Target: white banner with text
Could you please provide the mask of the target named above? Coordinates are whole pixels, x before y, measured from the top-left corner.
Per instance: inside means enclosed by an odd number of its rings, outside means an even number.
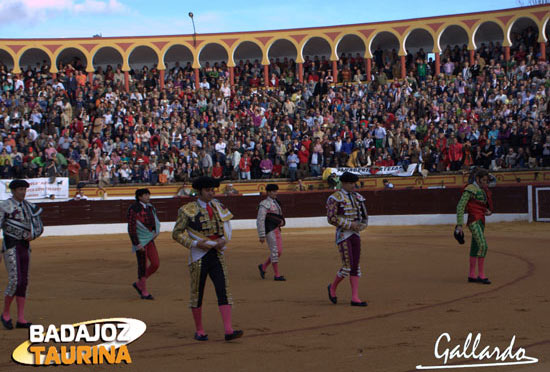
[[[339,176],[345,172],[349,172],[361,176],[386,175],[409,177],[407,176],[412,176],[417,167],[417,163],[413,163],[408,166],[406,170],[401,166],[392,166],[370,167],[349,168],[347,167],[334,168],[330,168],[330,172],[335,174]]]
[[[58,177],[53,179],[47,178],[40,178],[24,179],[31,185],[27,190],[26,199],[63,198],[69,198],[69,179],[66,177]],[[9,189],[9,185],[12,180],[8,179],[1,179],[0,182],[1,185],[0,190],[0,200],[5,200],[11,197],[11,190]]]

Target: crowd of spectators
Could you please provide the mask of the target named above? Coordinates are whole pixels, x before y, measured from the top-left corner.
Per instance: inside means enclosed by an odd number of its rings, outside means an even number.
[[[120,66],[96,69],[91,84],[79,59],[60,65],[58,75],[53,78],[46,63],[27,67],[17,76],[0,64],[0,133],[0,179],[69,176],[71,184],[95,182],[102,186],[121,183],[160,183],[185,182],[197,176],[207,174],[219,179],[299,178],[320,176],[327,167],[376,167],[417,163],[424,172],[456,171],[476,166],[492,169],[550,167],[550,67],[541,59],[536,33],[529,28],[515,35],[510,60],[506,61],[503,47],[497,43],[485,43],[476,51],[474,64],[470,66],[467,46],[447,47],[441,55],[441,73],[436,76],[434,63],[422,49],[406,58],[407,79],[399,79],[400,63],[396,51],[375,50],[371,80],[366,79],[364,58],[345,53],[338,61],[338,85],[333,85],[332,64],[324,58],[307,58],[304,64],[304,84],[298,82],[296,63],[287,59],[273,60],[269,68],[269,88],[264,88],[263,67],[259,62],[241,61],[234,70],[235,85],[230,86],[228,67],[222,63],[207,63],[200,71],[200,85],[195,88],[193,68],[177,64],[165,72],[164,89],[160,83],[160,73],[153,65],[130,72],[130,90],[126,93]]]

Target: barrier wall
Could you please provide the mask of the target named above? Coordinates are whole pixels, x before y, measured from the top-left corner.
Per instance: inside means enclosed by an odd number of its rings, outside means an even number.
[[[451,215],[456,213],[456,208],[461,192],[461,188],[450,188],[446,189],[359,191],[365,196],[367,201],[366,205],[370,216],[427,215]],[[132,200],[116,200],[94,201],[76,201],[43,203],[43,221],[46,226],[125,223],[127,210]],[[326,212],[325,207],[326,200],[333,191],[315,191],[298,193],[278,193],[286,218],[300,218],[324,216]],[[496,187],[492,189],[495,207],[494,214],[527,214],[529,210],[528,186],[516,186],[514,187]],[[237,220],[248,220],[256,218],[258,204],[265,196],[222,196],[216,197],[231,210]],[[163,222],[176,221],[178,208],[194,198],[162,198],[152,200],[158,212],[159,219]]]

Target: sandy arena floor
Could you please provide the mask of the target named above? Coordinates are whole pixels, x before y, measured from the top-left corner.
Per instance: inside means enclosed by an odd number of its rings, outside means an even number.
[[[416,365],[441,365],[434,357],[434,342],[441,333],[448,332],[453,339],[451,346],[462,344],[468,332],[482,332],[481,344],[505,348],[516,334],[516,346],[526,348],[527,355],[539,358],[539,364],[520,367],[469,368],[465,370],[486,372],[505,371],[550,371],[550,269],[550,224],[503,223],[489,225],[486,231],[490,248],[485,269],[493,284],[489,286],[466,283],[469,244],[460,247],[451,237],[451,226],[395,227],[370,227],[363,235],[361,296],[370,303],[367,308],[349,307],[350,289],[347,280],[338,289],[339,304],[333,306],[327,298],[327,286],[340,265],[331,229],[287,229],[283,231],[284,252],[279,265],[288,282],[273,282],[271,268],[265,280],[260,279],[256,266],[267,257],[267,247],[259,245],[255,231],[236,231],[227,256],[231,289],[235,302],[233,315],[235,328],[245,330],[244,338],[231,343],[223,342],[223,330],[211,281],[207,283],[203,319],[211,341],[200,343],[193,340],[194,326],[188,306],[189,279],[186,249],[174,243],[167,232],[156,239],[161,261],[160,270],[147,282],[155,301],[141,301],[131,286],[136,274],[136,260],[130,249],[127,235],[88,236],[59,238],[40,238],[33,245],[29,299],[26,311],[28,320],[43,324],[62,324],[109,317],[134,317],[147,323],[147,332],[128,347],[134,362],[130,365],[64,367],[63,371],[90,371],[117,370],[140,371],[354,371],[397,372],[414,371]],[[31,369],[11,362],[12,349],[28,338],[26,330],[0,330],[0,371],[23,371]],[[5,287],[6,271],[0,269],[0,284]],[[17,313],[13,305],[12,318]]]

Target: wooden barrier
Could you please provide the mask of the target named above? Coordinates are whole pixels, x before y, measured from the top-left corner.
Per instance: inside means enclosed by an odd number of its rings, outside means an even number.
[[[451,214],[456,212],[456,208],[462,188],[446,188],[448,189],[406,190],[390,190],[360,191],[366,198],[366,203],[369,215]],[[112,200],[96,201],[82,200],[64,202],[42,203],[44,224],[48,226],[82,224],[94,224],[123,223],[127,221],[126,217],[127,209],[133,200]],[[313,217],[326,215],[325,202],[332,191],[314,191],[310,192],[282,192],[278,194],[286,217]],[[515,186],[511,187],[496,187],[492,189],[495,208],[494,213],[528,213],[528,207],[527,186]],[[259,202],[266,196],[218,196],[217,198],[229,208],[237,219],[255,219]],[[182,198],[163,198],[151,200],[157,209],[159,219],[164,222],[176,220],[179,207],[194,199],[189,197]]]

